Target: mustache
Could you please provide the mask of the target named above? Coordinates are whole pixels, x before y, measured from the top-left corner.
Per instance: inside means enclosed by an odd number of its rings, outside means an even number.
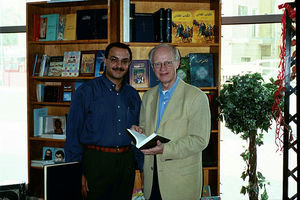
[[[123,71],[121,72],[126,71],[124,69],[119,67],[114,67],[116,68],[112,68],[112,70],[117,71]]]

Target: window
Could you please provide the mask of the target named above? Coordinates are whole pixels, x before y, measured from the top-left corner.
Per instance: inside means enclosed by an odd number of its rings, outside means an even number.
[[[27,110],[26,65],[26,57],[25,10],[26,12],[25,0],[10,0],[9,2],[2,0],[0,2],[0,128],[1,132],[0,137],[0,185],[28,182],[27,173]]]

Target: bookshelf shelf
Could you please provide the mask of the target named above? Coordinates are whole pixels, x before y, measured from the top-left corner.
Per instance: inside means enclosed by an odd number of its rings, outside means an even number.
[[[49,141],[58,143],[62,143],[62,144],[66,141],[63,139],[57,139],[47,138],[33,137],[29,137],[29,140],[32,141],[44,141],[45,142]]]
[[[97,39],[93,40],[70,40],[54,41],[30,41],[29,44],[44,45],[53,45],[70,44],[85,44],[96,43],[100,44],[98,43],[107,44],[108,42],[108,40],[106,39]]]
[[[32,102],[33,105],[37,105],[50,106],[64,106],[68,107],[70,106],[70,102]]]
[[[49,80],[56,81],[61,81],[64,80],[62,81],[74,80],[72,81],[77,80],[89,80],[94,78],[96,77],[47,77],[33,76],[35,77],[30,77],[33,79],[43,81],[43,80],[46,81],[51,81]]]

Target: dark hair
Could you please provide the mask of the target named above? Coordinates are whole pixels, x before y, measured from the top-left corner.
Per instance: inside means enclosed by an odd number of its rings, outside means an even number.
[[[113,42],[115,43],[111,43],[106,47],[105,54],[105,58],[108,58],[108,55],[111,48],[115,47],[125,49],[127,49],[129,53],[130,57],[131,58],[129,58],[131,62],[132,58],[132,52],[130,48],[129,49],[129,45],[123,43],[117,42]]]
[[[55,123],[57,122],[61,123],[59,124],[62,125],[62,123],[60,119],[55,119]]]
[[[57,155],[61,154],[63,158],[64,156],[64,152],[61,150],[57,150],[59,151],[56,151],[55,155]]]

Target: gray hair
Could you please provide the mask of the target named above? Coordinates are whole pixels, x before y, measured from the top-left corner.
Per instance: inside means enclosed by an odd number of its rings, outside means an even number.
[[[156,51],[158,49],[161,47],[168,47],[170,49],[174,56],[176,61],[181,59],[179,58],[181,57],[180,54],[179,50],[173,45],[167,44],[168,43],[164,43],[160,44],[154,47],[149,53],[149,59],[152,66],[153,62],[152,64],[153,55]]]

